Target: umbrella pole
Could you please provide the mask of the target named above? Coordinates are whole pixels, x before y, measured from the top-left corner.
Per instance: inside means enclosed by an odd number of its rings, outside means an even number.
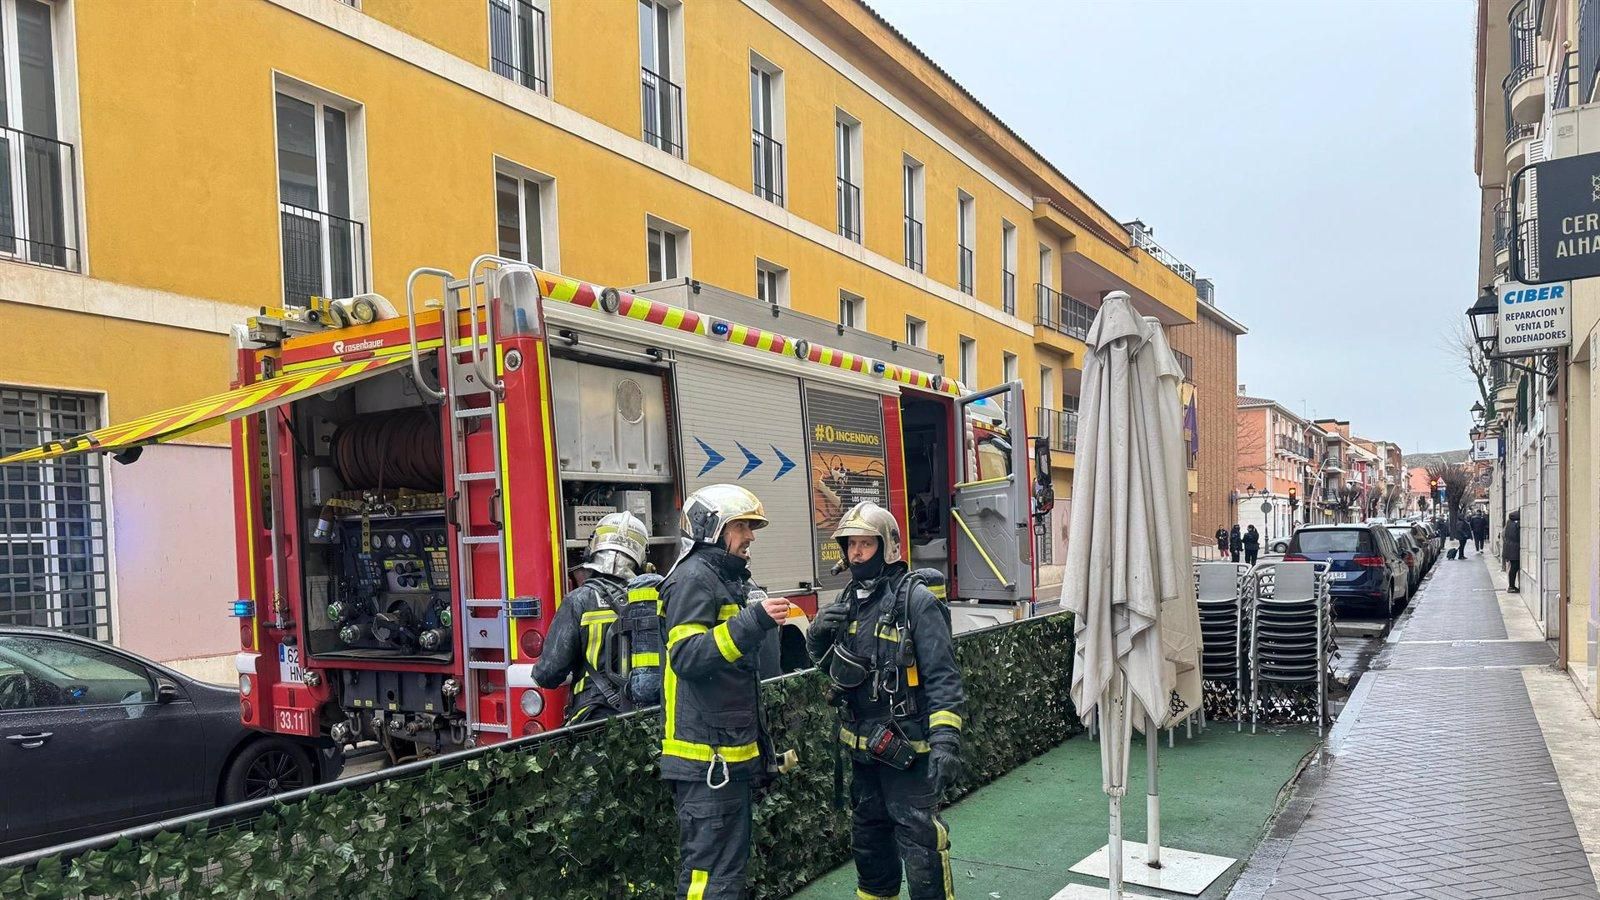
[[[1159,734],[1154,716],[1146,712],[1147,769],[1147,835],[1146,846],[1148,867],[1157,869],[1161,868],[1160,853],[1161,849],[1160,804],[1158,781],[1158,764]]]

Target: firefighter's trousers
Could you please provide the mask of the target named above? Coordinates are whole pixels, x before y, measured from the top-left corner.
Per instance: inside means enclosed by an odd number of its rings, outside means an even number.
[[[950,900],[954,895],[951,875],[949,833],[938,813],[938,797],[928,773],[927,757],[923,755],[906,771],[875,763],[854,762],[851,793],[853,850],[858,876],[858,899],[899,898],[903,862],[910,900]]]
[[[751,784],[746,780],[733,780],[720,789],[711,789],[704,780],[690,781],[671,781],[680,832],[680,861],[676,897],[680,900],[740,900],[744,899],[746,869],[751,847],[753,806]]]

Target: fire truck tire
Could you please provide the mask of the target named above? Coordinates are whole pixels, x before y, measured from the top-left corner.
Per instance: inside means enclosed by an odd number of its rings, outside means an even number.
[[[232,804],[310,786],[316,783],[316,767],[306,749],[298,743],[279,737],[264,737],[252,741],[243,747],[226,768],[219,793],[224,804]]]

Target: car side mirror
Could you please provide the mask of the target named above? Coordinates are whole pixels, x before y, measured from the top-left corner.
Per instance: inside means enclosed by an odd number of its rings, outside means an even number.
[[[179,687],[174,683],[165,679],[158,679],[156,685],[156,699],[158,703],[167,704],[177,701],[182,697]]]

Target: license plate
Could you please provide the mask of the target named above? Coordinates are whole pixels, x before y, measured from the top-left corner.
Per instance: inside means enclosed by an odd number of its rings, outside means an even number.
[[[1339,581],[1346,580],[1354,576],[1356,573],[1337,571],[1331,571],[1328,576],[1330,581]]]
[[[303,675],[300,665],[299,648],[280,644],[278,648],[278,654],[280,682],[286,683],[299,684],[303,681]]]

